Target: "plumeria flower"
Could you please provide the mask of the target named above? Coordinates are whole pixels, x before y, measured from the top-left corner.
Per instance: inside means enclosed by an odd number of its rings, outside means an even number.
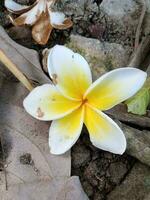
[[[135,94],[143,85],[146,80],[147,74],[139,69],[126,67],[113,70],[105,74],[93,83],[92,82],[92,75],[88,63],[82,56],[63,46],[57,45],[49,51],[47,58],[47,65],[49,74],[54,84],[46,84],[39,86],[32,90],[30,94],[25,99],[23,103],[25,108],[28,113],[37,119],[45,121],[53,120],[49,130],[49,143],[51,154],[63,154],[72,147],[79,137],[84,123],[89,131],[90,139],[94,146],[107,151],[117,154],[123,154],[126,148],[126,139],[122,131],[116,123],[103,112],[126,100]]]
[[[34,4],[30,6],[21,5],[17,3],[12,0],[5,0],[5,7],[11,12],[15,14],[19,14],[20,16],[15,19],[11,18],[12,23],[16,26],[28,25],[33,26],[32,31],[32,35],[35,41],[40,44],[42,45],[46,44],[48,40],[53,29],[54,28],[62,30],[65,29],[69,28],[72,26],[72,22],[70,18],[65,18],[64,14],[60,12],[56,12],[52,11],[52,7],[54,4],[56,0],[36,0]]]

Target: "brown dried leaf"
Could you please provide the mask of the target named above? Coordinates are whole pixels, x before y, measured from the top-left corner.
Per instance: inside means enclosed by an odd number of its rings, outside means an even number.
[[[48,40],[53,28],[50,23],[49,20],[49,18],[48,9],[47,12],[41,14],[40,18],[39,19],[35,24],[32,29],[32,36],[35,41],[39,44],[44,45],[48,42]]]
[[[64,24],[57,25],[59,24],[53,24],[53,27],[60,30],[64,30],[68,28],[72,27],[73,23],[70,18],[66,18],[68,19],[64,19],[66,20],[62,23]]]
[[[38,44],[45,45],[47,42],[50,36],[52,29],[55,28],[62,30],[65,29],[70,28],[73,24],[70,18],[65,18],[64,14],[60,12],[53,12],[52,9],[53,5],[55,4],[56,0],[36,0],[34,4],[30,7],[24,7],[24,5],[22,10],[22,6],[18,4],[17,4],[12,0],[8,1],[9,0],[5,0],[5,5],[8,10],[16,14],[19,12],[23,13],[20,16],[15,19],[14,20],[11,16],[10,19],[13,25],[17,26],[28,25],[33,26],[32,35],[34,39]],[[11,9],[11,5],[13,4],[12,8]],[[24,12],[21,11],[25,10],[24,11]],[[6,4],[7,1],[7,5]]]

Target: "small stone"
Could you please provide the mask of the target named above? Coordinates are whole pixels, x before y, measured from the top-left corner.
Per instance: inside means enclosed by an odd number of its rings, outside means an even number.
[[[91,184],[93,186],[98,186],[98,179],[96,177],[99,170],[97,166],[97,162],[96,161],[92,161],[85,170],[84,172],[84,176],[85,176],[87,180],[88,178],[88,180]]]
[[[111,163],[109,167],[108,172],[111,182],[113,182],[115,184],[119,184],[120,182],[123,178],[127,172],[128,170],[126,166],[127,165],[122,162],[114,162],[116,163]]]
[[[89,31],[92,37],[95,38],[99,39],[99,40],[103,38],[105,31],[105,26],[100,24],[94,24],[93,26],[93,24],[89,26]]]
[[[97,187],[98,187],[99,191],[103,191],[105,187],[105,181],[106,183],[105,177],[101,177],[100,179],[99,177],[99,183]]]
[[[102,1],[102,2],[100,6],[100,9],[106,14],[114,19],[118,21],[119,20],[120,20],[125,17],[129,17],[130,15],[130,17],[137,11],[138,7],[137,3],[135,2],[137,1],[131,0],[106,0]]]
[[[70,1],[66,0],[61,0],[61,4],[63,8],[63,11],[68,15],[74,15],[74,18],[77,19],[81,17],[82,15],[82,19],[84,17],[87,21],[91,14],[92,16],[93,14],[94,13],[98,13],[99,11],[97,4],[93,1],[89,0],[68,0]]]
[[[105,151],[104,156],[105,158],[109,160],[112,160],[113,156],[112,153],[106,152]]]
[[[125,200],[143,200],[147,195],[150,191],[150,168],[140,163],[136,163],[129,174],[128,175],[122,183],[122,184],[116,187],[107,197],[108,200],[114,200],[118,199]]]
[[[107,193],[111,193],[109,192],[113,191],[114,187],[114,185],[108,180],[107,179],[105,186],[105,192]]]
[[[99,192],[96,192],[94,195],[94,196],[93,200],[106,200],[105,195]]]

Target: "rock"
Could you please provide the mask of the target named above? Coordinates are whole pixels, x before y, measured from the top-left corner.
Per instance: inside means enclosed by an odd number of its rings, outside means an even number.
[[[131,18],[132,20],[132,16],[137,12],[139,6],[138,5],[136,2],[137,1],[131,0],[125,0],[127,1],[121,0],[106,0],[102,1],[102,2],[100,6],[100,9],[111,18],[117,21],[123,22],[119,20],[121,20],[125,18]]]
[[[130,45],[132,47],[134,43],[135,38],[135,34],[141,12],[141,8],[142,8],[140,1],[130,0],[125,0],[127,1],[121,0],[103,0],[101,4],[100,5],[100,13],[101,13],[99,18],[103,25],[107,27],[105,37],[107,41]],[[105,20],[101,19],[105,18]]]
[[[72,152],[72,163],[73,167],[78,168],[86,165],[90,160],[90,153],[89,149],[87,149],[84,145],[79,143],[80,144],[77,144],[73,147]]]
[[[88,166],[85,168],[84,172],[84,176],[86,180],[88,180],[93,187],[97,187],[100,192],[104,191],[110,192],[113,188],[115,185],[119,185],[119,184],[122,180],[128,171],[131,167],[132,164],[131,163],[128,159],[128,162],[125,157],[126,156],[122,157],[116,156],[113,158],[112,156],[111,160],[108,159],[103,156],[98,159],[90,162]],[[127,161],[126,163],[125,160]],[[104,154],[105,156],[105,153]]]
[[[70,40],[70,42],[67,46],[80,53],[86,58],[90,65],[92,69],[94,79],[96,79],[102,74],[105,72],[109,71],[118,67],[123,67],[127,65],[128,60],[129,56],[129,52],[127,48],[126,50],[122,45],[114,43],[102,42],[96,39],[88,38],[77,35],[71,35]]]
[[[114,162],[116,163],[111,163],[108,170],[108,173],[110,177],[111,182],[113,182],[115,184],[119,184],[127,172],[128,170],[126,166],[127,165],[121,162]]]
[[[150,193],[143,199],[145,200],[149,200],[150,198]]]
[[[133,156],[149,166],[150,166],[150,132],[145,130],[141,131],[134,128],[132,128],[126,125],[122,125],[122,130],[123,130],[127,140],[127,153],[132,156]]]
[[[84,175],[88,181],[89,181],[92,186],[98,186],[98,181],[96,177],[96,175],[97,175],[99,170],[97,166],[97,161],[91,161],[87,168],[85,170]]]
[[[94,195],[94,196],[93,200],[106,200],[105,196],[103,196],[105,195],[99,192],[96,192]]]
[[[132,169],[130,173],[125,179],[122,183],[122,184],[116,187],[107,197],[108,200],[117,200],[115,199],[122,200],[143,200],[145,196],[146,197],[148,192],[150,192],[150,168],[140,163],[136,163]]]
[[[88,19],[93,13],[98,13],[99,11],[97,4],[91,0],[64,0],[62,1],[61,2],[62,6],[65,13],[69,15],[74,15],[75,20],[80,19],[78,18],[84,17],[84,19]]]
[[[95,15],[99,15],[99,10],[98,5],[94,2],[96,1],[90,0],[62,0],[58,2],[58,9],[60,9],[69,16],[73,16],[72,20],[73,20],[74,25],[73,26],[73,31],[71,32],[75,33],[87,35],[89,35],[88,30],[89,25],[90,27],[91,21]]]

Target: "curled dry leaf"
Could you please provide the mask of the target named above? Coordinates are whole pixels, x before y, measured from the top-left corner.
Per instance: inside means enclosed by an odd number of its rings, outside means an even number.
[[[38,44],[45,45],[47,42],[54,27],[55,28],[61,30],[63,30],[71,27],[72,26],[72,22],[70,18],[66,18],[64,14],[60,12],[56,12],[52,11],[52,7],[54,4],[56,0],[36,0],[35,3],[30,6],[24,6],[17,3],[12,0],[5,0],[5,7],[11,12],[15,14],[20,14],[20,16],[15,19],[14,20],[11,16],[10,18],[13,24],[16,26],[28,25],[33,26],[32,29],[32,35],[34,39]]]
[[[46,49],[48,48],[44,49],[42,53],[43,57],[42,62],[43,66],[43,70],[47,73],[48,73],[48,69],[47,64],[49,54],[51,49]]]

